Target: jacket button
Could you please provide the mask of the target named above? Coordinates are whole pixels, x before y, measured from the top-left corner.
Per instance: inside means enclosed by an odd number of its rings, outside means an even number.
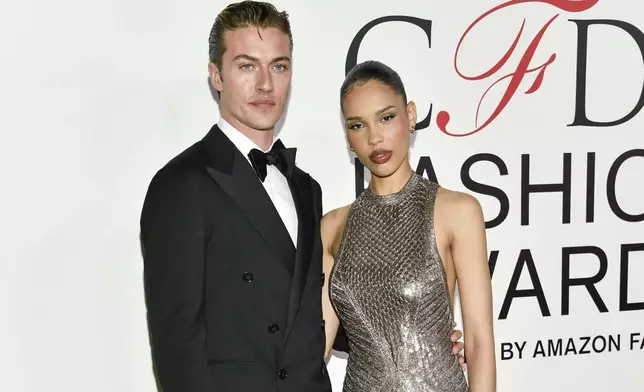
[[[325,279],[325,273],[322,273],[321,276],[321,284],[324,285]]]
[[[326,374],[326,369],[325,365],[322,365],[321,374],[323,376],[327,375]]]
[[[322,320],[321,325],[323,329],[325,326],[325,320]]]
[[[278,333],[279,331],[279,326],[276,324],[271,324],[268,329],[269,333],[274,334]]]
[[[284,380],[286,379],[287,375],[287,374],[286,370],[282,368],[282,369],[279,370],[278,375],[279,379]]]
[[[253,274],[249,272],[244,272],[246,273],[243,273],[242,277],[245,282],[249,283],[253,281]]]

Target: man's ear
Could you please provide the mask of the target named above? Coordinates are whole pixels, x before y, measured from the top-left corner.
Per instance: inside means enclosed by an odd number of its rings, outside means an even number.
[[[221,93],[223,89],[223,81],[219,67],[215,63],[210,62],[208,66],[209,79],[211,84],[214,89]]]

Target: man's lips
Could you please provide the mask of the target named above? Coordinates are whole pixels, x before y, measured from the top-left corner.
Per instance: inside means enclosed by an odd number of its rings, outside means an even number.
[[[265,99],[263,100],[259,100],[251,101],[250,104],[256,107],[263,109],[271,108],[275,106],[276,102],[272,100],[269,100]]]

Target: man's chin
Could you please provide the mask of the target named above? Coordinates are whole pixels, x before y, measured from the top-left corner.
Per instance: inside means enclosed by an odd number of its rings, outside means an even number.
[[[255,121],[252,121],[249,125],[253,128],[260,131],[270,131],[274,130],[278,120],[270,119],[259,119]]]

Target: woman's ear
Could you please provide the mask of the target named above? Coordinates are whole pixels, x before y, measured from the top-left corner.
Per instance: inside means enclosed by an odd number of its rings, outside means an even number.
[[[410,130],[414,130],[416,126],[417,120],[417,112],[415,103],[411,100],[407,105],[406,109],[409,125]]]

